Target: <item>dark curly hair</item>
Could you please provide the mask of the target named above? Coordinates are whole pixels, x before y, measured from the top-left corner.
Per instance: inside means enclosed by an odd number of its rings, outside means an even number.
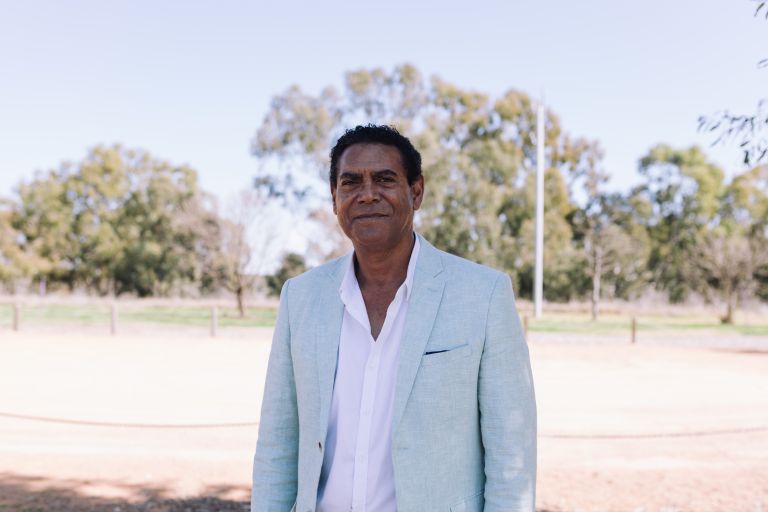
[[[381,144],[396,147],[400,153],[403,166],[407,174],[408,183],[412,184],[422,174],[421,163],[421,155],[407,138],[398,132],[393,126],[368,124],[364,126],[360,125],[346,131],[337,141],[330,153],[330,166],[329,179],[331,187],[335,187],[338,173],[338,164],[342,154],[349,147],[355,144]]]

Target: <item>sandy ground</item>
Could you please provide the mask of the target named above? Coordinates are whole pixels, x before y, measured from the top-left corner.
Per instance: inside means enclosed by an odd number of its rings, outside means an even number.
[[[16,333],[0,330],[0,511],[99,510],[114,512],[137,510],[161,512],[247,510],[251,459],[256,440],[258,415],[271,331],[257,328],[251,336],[212,339],[168,331],[158,335],[83,336],[70,333]],[[544,342],[530,342],[539,413],[539,511],[595,512],[602,511],[655,512],[768,512],[768,340],[751,341],[752,348],[733,350],[636,345]]]

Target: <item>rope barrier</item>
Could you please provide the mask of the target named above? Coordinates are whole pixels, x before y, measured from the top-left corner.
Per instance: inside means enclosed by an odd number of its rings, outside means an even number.
[[[40,422],[86,426],[128,428],[159,429],[200,429],[223,428],[233,428],[258,426],[260,422],[240,422],[226,423],[204,424],[161,424],[139,423],[107,422],[54,418],[16,414],[12,413],[0,412],[0,417]]]
[[[720,429],[704,431],[678,432],[635,434],[542,434],[538,436],[543,438],[566,439],[603,439],[607,440],[630,439],[680,438],[681,437],[697,437],[721,435],[745,434],[759,432],[768,432],[768,426],[763,426],[759,427],[753,427],[730,429]]]
[[[107,422],[55,418],[0,412],[0,417],[22,420],[71,425],[123,428],[162,429],[201,429],[254,427],[259,425],[258,421],[248,422],[216,423],[208,424],[164,424],[142,423]],[[768,426],[760,426],[731,429],[718,429],[701,431],[634,434],[568,434],[562,433],[546,434],[538,434],[540,438],[560,439],[605,440],[696,437],[708,436],[745,434],[761,432],[768,432]]]

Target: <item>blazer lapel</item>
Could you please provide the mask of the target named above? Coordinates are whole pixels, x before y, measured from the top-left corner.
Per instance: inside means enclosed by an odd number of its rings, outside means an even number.
[[[395,433],[404,412],[426,345],[430,336],[441,301],[445,283],[441,275],[442,265],[439,252],[419,235],[420,241],[420,254],[416,266],[413,283],[413,289],[409,303],[407,316],[400,348],[399,363],[394,398],[392,428]]]
[[[338,263],[328,276],[333,283],[323,288],[322,293],[318,296],[317,310],[323,317],[318,323],[316,331],[316,350],[319,393],[319,418],[322,438],[325,439],[327,428],[335,375],[340,337],[344,311],[344,306],[338,291],[348,264],[348,258],[340,258]]]

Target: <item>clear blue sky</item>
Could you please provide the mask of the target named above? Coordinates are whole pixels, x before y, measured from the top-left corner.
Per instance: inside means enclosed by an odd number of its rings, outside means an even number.
[[[199,171],[203,187],[226,199],[249,184],[257,165],[249,153],[249,143],[272,97],[294,83],[314,94],[327,84],[339,84],[345,70],[410,62],[427,75],[436,74],[461,86],[495,94],[514,87],[538,96],[542,91],[569,133],[599,140],[606,151],[606,162],[614,187],[624,189],[637,180],[636,161],[651,145],[661,141],[680,146],[710,141],[696,130],[697,116],[725,107],[749,113],[765,91],[768,69],[758,70],[755,62],[768,55],[768,21],[752,17],[756,4],[748,0],[724,0],[619,2],[603,0],[549,2],[519,1],[434,1],[344,2],[333,0],[299,2],[171,1],[0,1],[0,195],[9,195],[17,181],[30,178],[35,170],[56,167],[62,160],[80,160],[91,145],[116,142],[143,149],[176,163],[188,163]],[[730,172],[741,170],[739,151],[733,146],[711,151],[712,156]]]

